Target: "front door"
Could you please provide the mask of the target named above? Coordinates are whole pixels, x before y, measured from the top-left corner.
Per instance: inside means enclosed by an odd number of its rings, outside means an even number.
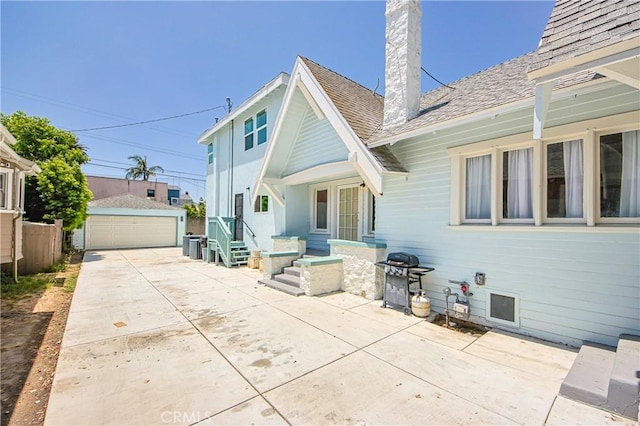
[[[357,241],[359,240],[359,213],[360,209],[359,200],[359,187],[357,186],[344,186],[338,187],[338,239]]]
[[[243,193],[235,194],[235,222],[234,241],[243,241],[243,229],[244,225],[243,216],[243,195]]]

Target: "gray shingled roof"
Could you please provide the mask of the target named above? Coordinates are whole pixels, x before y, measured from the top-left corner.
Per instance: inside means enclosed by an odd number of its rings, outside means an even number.
[[[547,23],[535,58],[530,67],[530,72],[542,68],[640,35],[640,0],[558,0]]]
[[[181,210],[181,209],[162,203],[135,196],[130,194],[116,196],[95,200],[89,202],[89,207],[114,208],[145,209],[176,210]]]
[[[311,72],[322,88],[355,133],[365,145],[372,135],[381,127],[383,118],[384,100],[382,96],[359,84],[305,57],[300,57]],[[404,172],[406,171],[399,161],[388,148],[374,148],[369,150],[384,169],[391,171]]]
[[[514,102],[534,97],[535,93],[535,83],[527,78],[527,71],[536,58],[536,53],[532,52],[497,65],[449,84],[453,89],[443,86],[422,95],[420,106],[421,110],[417,117],[404,124],[378,131],[369,139],[368,143],[374,142],[432,125]],[[593,72],[584,72],[555,81],[554,89],[567,87],[592,80],[601,77]]]

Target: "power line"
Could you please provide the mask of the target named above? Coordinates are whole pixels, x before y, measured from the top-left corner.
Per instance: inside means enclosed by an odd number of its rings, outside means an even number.
[[[156,119],[143,121],[132,123],[100,127],[72,130],[68,131],[75,132],[79,132],[99,130],[117,128],[132,126],[151,123],[189,116],[198,114],[210,111],[221,108],[228,108],[225,106],[218,106],[209,108],[202,110],[173,116]]]
[[[205,179],[201,179],[191,178],[173,175],[164,173],[156,172],[156,175],[169,177],[176,178],[176,179],[189,181],[196,182],[206,182],[206,180]],[[115,166],[99,164],[90,161],[87,165],[121,170],[126,171],[126,168],[119,167]]]
[[[143,148],[147,150],[152,151],[158,152],[163,154],[175,156],[193,160],[204,161],[203,158],[195,155],[185,154],[181,152],[174,151],[155,147],[154,146],[137,143],[117,138],[99,135],[92,135],[91,134],[82,136],[85,138],[91,138],[104,141],[122,145],[129,146],[137,148]]]
[[[450,86],[442,82],[435,77],[431,74],[423,67],[421,67],[421,70],[427,75],[435,81],[439,83],[441,85],[450,89],[455,90],[455,87]]]
[[[90,159],[93,161],[98,161],[107,163],[118,164],[126,166],[131,167],[131,164],[127,163],[120,162],[108,160],[93,158]],[[166,172],[178,173],[182,174],[196,176],[201,177],[205,176],[202,174],[196,174],[187,172],[172,170],[167,169],[163,168]]]
[[[14,96],[33,99],[43,103],[62,106],[62,107],[82,112],[90,115],[118,120],[125,120],[129,121],[134,120],[133,118],[112,113],[80,105],[43,96],[15,89],[5,87],[1,87],[0,90],[3,92]],[[161,126],[149,126],[150,129],[155,131],[193,138],[197,136],[192,134],[167,127]]]

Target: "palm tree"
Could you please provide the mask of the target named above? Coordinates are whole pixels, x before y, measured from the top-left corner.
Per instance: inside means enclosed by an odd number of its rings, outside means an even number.
[[[148,181],[149,177],[155,177],[157,172],[164,172],[164,169],[160,166],[156,166],[148,167],[147,162],[147,156],[142,157],[138,155],[128,157],[128,159],[132,160],[136,163],[133,167],[128,168],[125,176],[126,179],[132,179],[134,180],[140,178],[144,181]]]

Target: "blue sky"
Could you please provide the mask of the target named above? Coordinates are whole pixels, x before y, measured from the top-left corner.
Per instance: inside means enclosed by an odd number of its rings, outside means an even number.
[[[379,92],[384,92],[384,1],[328,2],[305,1],[285,2],[266,1],[134,2],[15,2],[1,1],[1,109],[6,115],[20,109],[31,115],[48,117],[55,126],[72,130],[122,124],[177,115],[223,105],[228,96],[236,106],[281,71],[290,72],[298,53],[373,89],[380,80]],[[554,3],[550,1],[427,1],[423,3],[423,67],[445,84],[535,49]],[[122,177],[131,155],[147,155],[150,165],[160,165],[168,171],[157,179],[178,185],[197,199],[205,194],[206,149],[196,143],[196,137],[226,112],[222,108],[207,113],[146,125],[77,133],[93,161],[84,168],[86,174]],[[425,75],[422,82],[422,92],[438,87]]]

